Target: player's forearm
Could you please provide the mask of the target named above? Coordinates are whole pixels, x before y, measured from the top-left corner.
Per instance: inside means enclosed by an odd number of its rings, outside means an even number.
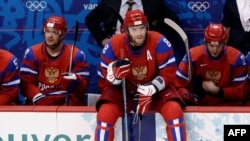
[[[245,100],[247,97],[247,86],[243,86],[245,84],[240,85],[231,87],[222,88],[223,90],[225,100],[226,99],[236,100],[241,101]]]

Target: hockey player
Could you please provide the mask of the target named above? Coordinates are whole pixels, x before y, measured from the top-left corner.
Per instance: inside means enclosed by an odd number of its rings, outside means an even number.
[[[246,69],[245,56],[238,50],[230,46],[225,45],[226,40],[226,36],[225,28],[220,24],[215,24],[211,23],[205,30],[205,44],[190,49],[191,63],[192,80],[188,80],[188,60],[186,56],[184,57],[177,70],[175,82],[175,86],[180,94],[186,101],[188,103],[192,105],[213,106],[223,105],[228,106],[236,106],[243,105],[246,99],[247,93],[247,74]]]
[[[185,105],[178,93],[172,86],[175,75],[176,69],[177,68],[171,44],[165,37],[157,32],[152,31],[148,31],[148,23],[147,18],[141,10],[133,10],[126,13],[124,21],[125,33],[114,35],[105,46],[102,52],[98,75],[99,75],[99,79],[98,84],[101,92],[101,96],[96,105],[98,113],[97,116],[97,124],[95,132],[95,141],[113,141],[114,137],[114,126],[118,118],[124,115],[124,104],[121,84],[123,79],[125,79],[126,85],[127,106],[128,112],[134,110],[135,113],[142,114],[149,111],[155,111],[161,114],[167,124],[166,130],[169,141],[186,141],[186,135],[182,109]]]
[[[18,59],[11,53],[5,50],[1,49],[0,50],[0,59],[1,63],[0,68],[0,83],[1,81],[0,90],[0,105],[15,105],[17,104],[19,89],[20,81],[19,72],[19,68]]]
[[[75,47],[74,49],[72,61],[72,73],[68,74],[70,61],[69,63],[71,51],[72,46],[68,44],[62,42],[66,34],[67,27],[66,22],[64,18],[59,16],[50,16],[44,23],[43,29],[45,41],[37,44],[31,47],[27,48],[24,55],[20,72],[21,72],[21,92],[27,99],[27,104],[42,105],[52,105],[56,106],[63,105],[85,105],[84,100],[84,94],[88,86],[88,77],[89,73],[88,69],[88,65],[86,61],[85,54],[79,49]]]

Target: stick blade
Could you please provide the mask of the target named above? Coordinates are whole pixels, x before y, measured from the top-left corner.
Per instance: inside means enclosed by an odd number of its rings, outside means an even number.
[[[188,38],[186,34],[182,28],[172,20],[168,18],[165,18],[164,21],[164,23],[168,25],[176,31],[182,39],[185,45],[186,52],[188,60],[188,76],[190,82],[192,78],[191,69],[191,58],[189,52],[189,45]]]
[[[181,37],[183,40],[184,41],[186,41],[188,39],[186,34],[181,27],[172,20],[168,18],[165,18],[164,21],[164,23],[168,25],[172,28],[177,32],[178,32]]]

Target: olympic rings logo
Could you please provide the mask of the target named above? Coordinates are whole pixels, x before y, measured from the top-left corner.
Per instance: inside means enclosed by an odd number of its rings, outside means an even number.
[[[32,1],[28,1],[26,2],[26,6],[29,10],[30,8],[30,11],[37,11],[35,10],[40,11],[41,11],[47,7],[47,3],[45,1],[37,2],[39,1],[30,2]]]
[[[188,2],[188,8],[192,10],[194,12],[199,12],[197,11],[204,12],[210,7],[210,6],[209,2],[203,2],[197,1],[199,2]]]

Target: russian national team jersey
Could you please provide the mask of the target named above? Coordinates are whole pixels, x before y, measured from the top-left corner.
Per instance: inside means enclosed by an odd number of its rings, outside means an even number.
[[[0,69],[0,83],[1,81],[0,90],[0,105],[7,105],[16,104],[18,96],[20,82],[19,71],[18,59],[12,54],[10,52],[0,49],[0,58],[1,62]]]
[[[22,79],[21,88],[22,92],[28,99],[32,100],[35,95],[40,92],[48,96],[65,96],[67,93],[67,86],[69,83],[63,81],[61,74],[69,71],[71,45],[64,44],[62,50],[58,56],[54,58],[48,55],[45,49],[45,43],[40,43],[35,45],[30,48],[26,49],[21,68],[21,81]],[[75,91],[75,93],[81,97],[83,97],[84,93],[88,86],[87,80],[89,75],[88,65],[86,61],[85,55],[82,51],[77,48],[74,48],[73,58],[72,65],[72,72],[78,75],[79,85]]]
[[[246,70],[245,56],[239,51],[232,47],[226,46],[224,49],[224,54],[220,58],[216,59],[211,58],[208,53],[206,45],[201,46],[195,47],[190,49],[192,77],[194,82],[198,75],[200,80],[199,80],[201,84],[203,80],[204,81],[211,81],[220,88],[223,88],[224,95],[224,99],[239,101],[245,100],[246,96],[246,91],[247,87],[246,82],[247,75]],[[189,83],[188,76],[188,65],[187,56],[185,56],[179,65],[178,69],[177,69],[175,85],[177,89],[180,94],[185,94],[190,90],[188,87]],[[197,85],[192,87],[194,91],[202,86]],[[197,94],[200,95],[206,95],[204,94]]]
[[[115,35],[110,40],[103,50],[101,57],[101,61],[98,74],[100,76],[99,87],[101,88],[110,82],[105,80],[107,72],[106,70],[109,63],[116,60],[120,60],[124,58],[128,58],[130,60],[132,73],[126,77],[126,80],[128,91],[135,91],[138,84],[143,84],[153,80],[157,75],[161,75],[164,79],[166,85],[172,84],[175,74],[176,68],[176,63],[172,47],[169,41],[163,36],[157,32],[149,31],[147,35],[146,43],[142,47],[137,53],[133,52],[132,48],[129,43],[128,38],[126,33]]]

